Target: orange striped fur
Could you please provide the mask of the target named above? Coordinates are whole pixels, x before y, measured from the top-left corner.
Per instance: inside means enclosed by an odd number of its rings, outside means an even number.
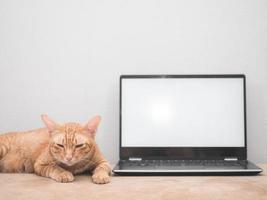
[[[68,123],[61,125],[56,123],[46,115],[42,115],[42,119],[46,126],[46,128],[23,132],[13,132],[0,135],[0,172],[11,173],[35,173],[38,175],[51,178],[59,182],[70,182],[74,180],[74,175],[88,171],[92,173],[92,181],[99,184],[108,183],[111,170],[110,166],[101,153],[95,141],[95,135],[101,118],[97,116],[92,119],[84,126],[77,123]]]

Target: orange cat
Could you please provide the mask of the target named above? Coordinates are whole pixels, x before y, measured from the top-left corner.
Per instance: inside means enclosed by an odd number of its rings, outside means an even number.
[[[42,115],[42,119],[46,126],[45,128],[24,132],[7,133],[0,136],[0,172],[4,172],[8,173],[13,172],[18,172],[35,173],[40,176],[49,177],[59,182],[70,182],[74,180],[74,174],[78,174],[87,171],[92,172],[92,181],[99,184],[108,183],[111,170],[110,166],[105,158],[101,154],[94,140],[97,128],[100,122],[100,118],[98,115],[92,119],[84,126],[77,123],[68,123],[61,125],[54,122],[46,115]]]

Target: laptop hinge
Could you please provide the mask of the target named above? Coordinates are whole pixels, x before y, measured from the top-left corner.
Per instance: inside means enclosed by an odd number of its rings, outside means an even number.
[[[143,158],[135,157],[129,157],[129,161],[141,161],[142,159]]]
[[[224,161],[237,161],[239,159],[236,157],[228,157],[224,158]]]

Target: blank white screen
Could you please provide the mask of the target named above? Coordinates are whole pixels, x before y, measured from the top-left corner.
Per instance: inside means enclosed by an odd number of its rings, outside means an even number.
[[[122,125],[121,130],[122,136],[121,141],[123,147],[244,147],[244,105],[243,82],[243,78],[147,78],[127,79],[122,79],[122,114]]]

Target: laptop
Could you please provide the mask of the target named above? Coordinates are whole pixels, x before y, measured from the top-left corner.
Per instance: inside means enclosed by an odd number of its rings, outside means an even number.
[[[120,175],[253,175],[262,172],[262,169],[258,167],[247,159],[247,140],[246,117],[246,98],[245,75],[121,75],[120,81],[120,160],[113,170],[114,173]]]

